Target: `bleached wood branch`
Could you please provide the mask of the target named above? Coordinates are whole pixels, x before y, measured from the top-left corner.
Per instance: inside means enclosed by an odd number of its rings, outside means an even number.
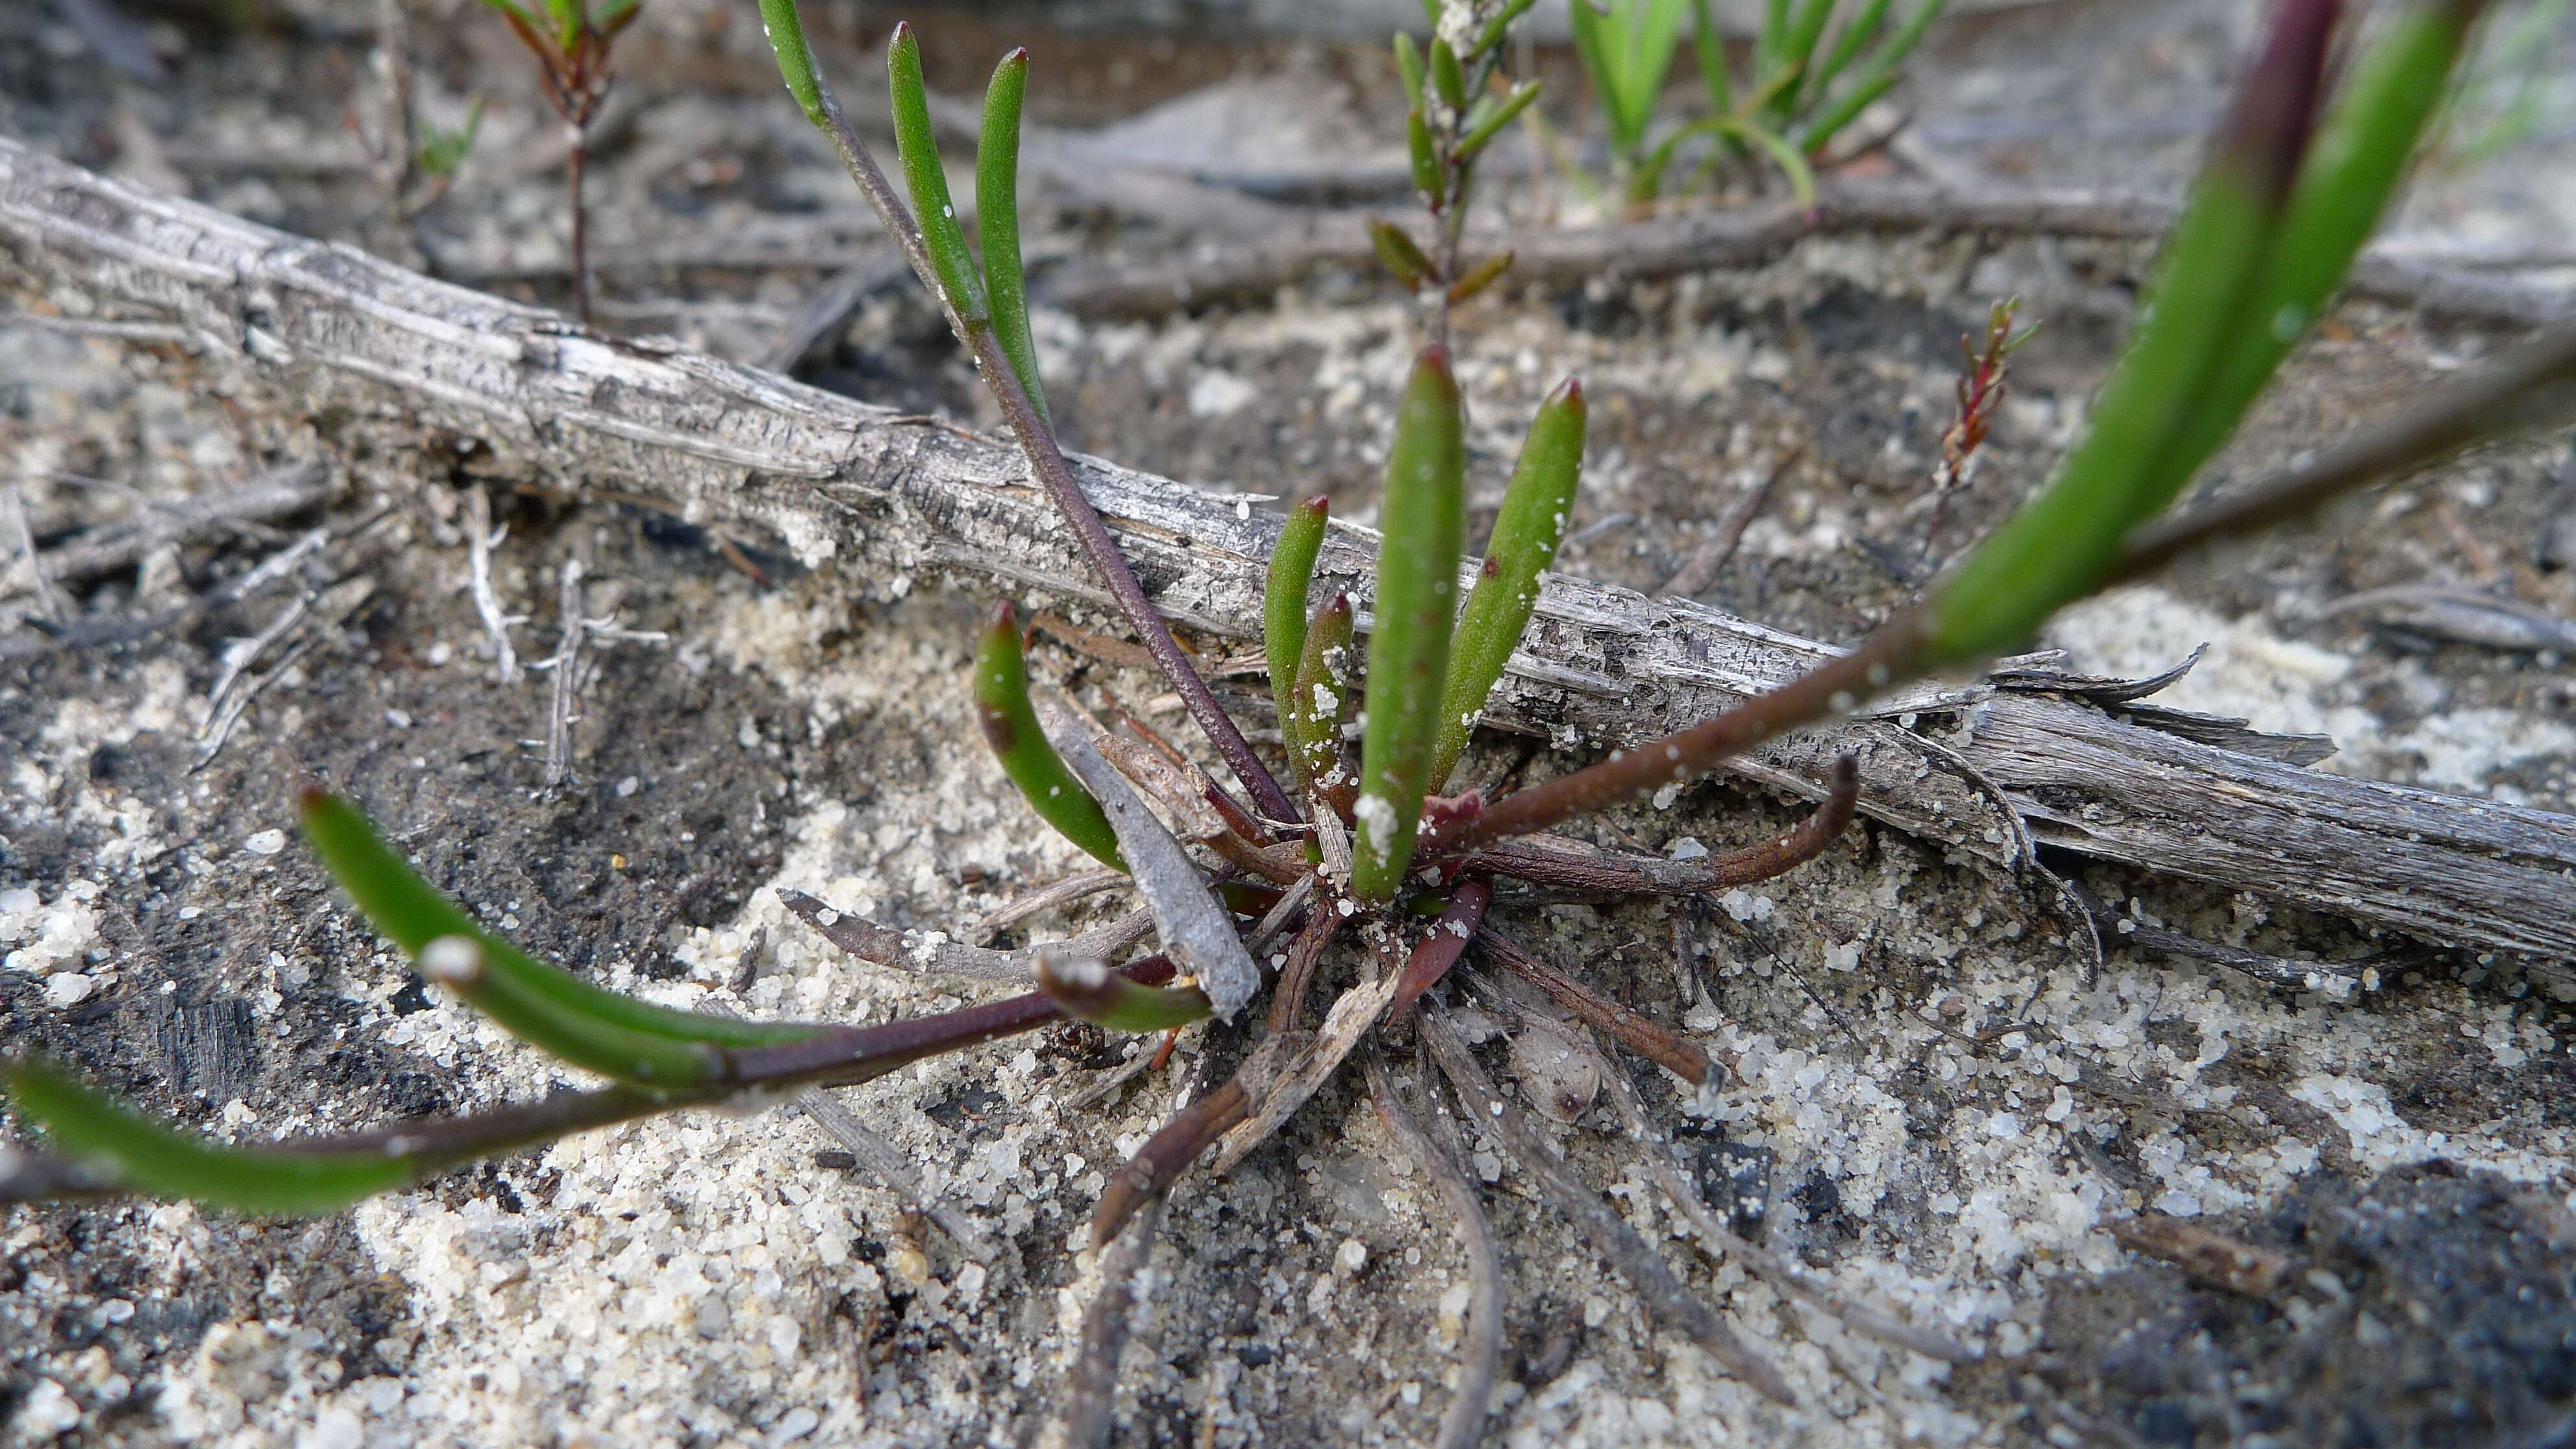
[[[568,489],[605,482],[670,500],[698,519],[760,524],[813,563],[881,574],[958,574],[1101,604],[1106,598],[1011,447],[669,345],[588,334],[557,315],[435,282],[343,246],[312,242],[108,179],[0,140],[0,285],[35,303],[180,324],[270,406],[396,418],[479,441]],[[2576,957],[2576,817],[2305,771],[2302,745],[2127,702],[2118,691],[2025,669],[1970,690],[1919,692],[1882,715],[1786,740],[1738,763],[1743,774],[1815,797],[1837,752],[1861,757],[1864,812],[1920,837],[2004,861],[2036,839],[2473,948]],[[1825,646],[1691,604],[1551,575],[1531,633],[1488,714],[1500,726],[1603,746],[1645,737],[1703,717],[1826,656]],[[1094,459],[1076,460],[1080,478],[1159,606],[1180,625],[1235,639],[1253,638],[1277,518],[1236,501]],[[1364,600],[1374,535],[1337,525],[1321,560],[1328,583]],[[1894,722],[1897,709],[1917,711],[1919,734]]]

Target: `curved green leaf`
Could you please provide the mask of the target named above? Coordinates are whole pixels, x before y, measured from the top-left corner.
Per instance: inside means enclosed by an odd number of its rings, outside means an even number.
[[[311,1154],[229,1147],[172,1129],[132,1111],[42,1063],[21,1061],[0,1070],[0,1076],[22,1113],[41,1127],[61,1154],[101,1165],[115,1186],[157,1198],[187,1199],[250,1213],[283,1216],[330,1211],[372,1195],[407,1185],[420,1174],[415,1164],[379,1152]]]
[[[1561,542],[1580,479],[1588,409],[1578,379],[1568,378],[1543,402],[1531,425],[1499,511],[1480,574],[1460,615],[1452,646],[1437,736],[1426,779],[1427,789],[1442,790],[1535,607],[1542,575]]]
[[[1017,203],[1016,182],[1022,111],[1029,66],[1025,47],[1013,50],[997,66],[987,90],[977,153],[977,222],[987,293],[996,339],[1042,422],[1048,417],[1030,328]]]
[[[2479,7],[2454,0],[2432,0],[2400,9],[2353,65],[2323,115],[2289,198],[2261,273],[2240,312],[2234,337],[2159,463],[2166,472],[2185,481],[2222,445],[2291,349],[2320,317],[2389,204],[2449,90],[2449,80]]]
[[[712,1048],[776,1045],[808,1039],[823,1029],[809,1024],[758,1023],[661,1007],[591,985],[490,932],[420,878],[349,803],[315,788],[301,799],[302,827],[318,858],[378,930],[418,958],[443,937],[473,942],[478,952],[475,970],[447,983],[510,1032],[574,1064],[640,1085],[670,1090],[704,1082],[721,1063]]]
[[[2189,408],[2242,321],[2245,302],[2267,256],[2303,148],[2336,6],[2333,0],[2289,0],[2263,53],[2240,87],[2236,104],[2165,246],[2154,284],[2127,352],[2095,400],[2088,427],[2045,488],[1972,553],[1928,598],[1922,636],[1937,665],[1986,657],[2017,645],[2056,609],[2082,595],[2115,559],[2125,534],[2168,504],[2185,480],[2163,468],[2161,454],[2189,425]]]
[[[1040,952],[1034,974],[1039,991],[1068,1016],[1118,1031],[1144,1032],[1165,1030],[1208,1018],[1213,1012],[1208,996],[1196,986],[1150,987],[1134,982],[1096,961],[1058,959],[1057,954]]]
[[[1281,699],[1280,727],[1292,770],[1301,791],[1316,799],[1314,813],[1343,810],[1354,791],[1351,779],[1343,772],[1340,729],[1353,637],[1353,611],[1347,596],[1337,591],[1314,615],[1305,630],[1303,646],[1291,687]]]
[[[999,762],[1035,812],[1072,842],[1113,869],[1127,870],[1114,830],[1095,797],[1077,779],[1039,726],[1029,694],[1027,671],[1014,610],[1007,602],[997,605],[980,641],[975,668],[976,700],[983,733]]]
[[[785,85],[811,124],[821,128],[828,126],[820,81],[803,30],[796,0],[759,0],[764,33],[776,57]]]
[[[1284,522],[1267,571],[1264,599],[1264,643],[1274,699],[1285,705],[1303,652],[1308,613],[1308,594],[1329,519],[1329,498],[1318,493],[1292,508]]]
[[[1423,348],[1399,406],[1380,516],[1382,538],[1370,648],[1352,886],[1355,898],[1375,905],[1392,899],[1409,863],[1438,729],[1455,609],[1463,523],[1464,446],[1460,396],[1445,347],[1434,344]]]
[[[917,36],[907,21],[897,23],[888,47],[889,92],[899,159],[924,244],[951,308],[970,323],[989,316],[983,283],[955,212],[928,111]]]

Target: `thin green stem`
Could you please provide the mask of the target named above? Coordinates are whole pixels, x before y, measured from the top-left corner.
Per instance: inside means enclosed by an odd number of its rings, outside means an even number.
[[[1276,822],[1293,823],[1300,819],[1293,804],[1190,663],[1081,488],[1054,435],[1010,367],[988,320],[965,317],[939,285],[937,270],[912,217],[814,67],[794,0],[760,0],[765,28],[788,88],[837,154],[865,198],[904,251],[917,276],[945,310],[952,329],[971,356],[1037,478],[1117,602],[1122,613],[1217,750],[1263,812]]]

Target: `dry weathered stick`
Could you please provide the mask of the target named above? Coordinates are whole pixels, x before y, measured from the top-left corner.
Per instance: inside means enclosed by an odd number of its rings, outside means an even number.
[[[55,582],[74,583],[134,564],[157,549],[244,524],[266,523],[321,504],[330,494],[326,470],[316,464],[298,463],[279,468],[252,480],[173,503],[150,502],[131,518],[88,531],[48,552],[43,559],[45,575]],[[7,598],[30,584],[24,570],[0,571],[0,598]]]
[[[1468,1269],[1470,1297],[1460,1349],[1460,1373],[1451,1407],[1444,1415],[1434,1449],[1464,1449],[1481,1439],[1499,1361],[1502,1283],[1499,1255],[1474,1184],[1458,1161],[1456,1138],[1442,1118],[1437,1141],[1407,1111],[1380,1056],[1374,1052],[1363,1058],[1366,1079],[1379,1119],[1419,1170],[1431,1178],[1456,1219]]]
[[[1746,1345],[1669,1267],[1598,1191],[1583,1183],[1519,1110],[1504,1100],[1440,1008],[1426,1005],[1416,1020],[1421,1040],[1456,1093],[1468,1117],[1498,1135],[1534,1185],[1627,1281],[1645,1305],[1656,1326],[1691,1338],[1731,1373],[1776,1402],[1795,1407],[1798,1398],[1776,1368]]]
[[[585,335],[558,316],[428,280],[344,247],[313,243],[83,171],[0,140],[0,286],[185,324],[215,359],[239,359],[253,394],[316,417],[388,415],[482,440],[512,461],[575,488],[610,477],[704,518],[756,523],[783,536],[812,564],[968,574],[1100,603],[1106,598],[1013,449],[673,347]],[[2317,773],[2254,754],[2266,737],[2137,706],[2088,703],[2078,682],[2021,674],[2002,687],[1891,700],[1883,716],[1779,741],[1734,763],[1741,774],[1820,798],[1837,753],[1859,755],[1863,812],[1929,840],[1999,859],[2011,834],[1985,791],[1891,721],[1901,709],[1969,724],[1944,742],[2010,795],[2044,841],[2399,929],[2447,944],[2576,958],[2576,817]],[[1555,576],[1485,717],[1496,725],[1604,746],[1646,738],[1704,718],[1827,657],[1826,647],[1694,605]],[[1076,475],[1163,612],[1180,624],[1236,639],[1254,638],[1275,517],[1099,460],[1075,459]],[[1337,526],[1321,558],[1323,585],[1367,598],[1374,536]]]
[[[1998,188],[1967,191],[1909,182],[1839,180],[1822,188],[1812,219],[1793,199],[1637,224],[1475,236],[1480,245],[1511,245],[1517,256],[1509,278],[1516,284],[1579,285],[1602,277],[1648,282],[1701,271],[1762,265],[1811,235],[1862,232],[1957,231],[2149,241],[2164,234],[2179,211],[2164,198],[2083,191]],[[1139,318],[1216,305],[1264,302],[1279,289],[1321,269],[1376,266],[1364,223],[1374,212],[1325,213],[1279,239],[1175,266],[1066,268],[1044,289],[1047,300],[1085,316]],[[2475,273],[2373,253],[2362,257],[2351,279],[2356,294],[2471,322],[2524,326],[2566,315],[2574,305],[2564,294]]]

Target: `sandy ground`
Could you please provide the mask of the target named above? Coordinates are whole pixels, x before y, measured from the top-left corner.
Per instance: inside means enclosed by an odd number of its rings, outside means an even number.
[[[1505,1255],[1508,1327],[1494,1438],[1504,1443],[2553,1443],[2576,1404],[2576,1170],[2565,963],[2486,960],[2135,872],[2080,868],[2095,893],[2205,940],[2348,968],[2356,985],[2292,994],[2118,940],[2090,974],[2043,895],[1899,834],[1866,826],[1796,876],[1687,908],[1516,905],[1513,927],[1557,961],[1691,1033],[1727,1070],[1708,1092],[1622,1062],[1710,1179],[1763,1204],[1739,1224],[1835,1283],[1984,1349],[1959,1370],[1879,1346],[1700,1252],[1600,1101],[1550,1129],[1577,1167],[1797,1388],[1801,1408],[1774,1407],[1644,1314],[1490,1140],[1472,1147]],[[378,419],[282,416],[199,362],[0,320],[0,434],[40,539],[305,459],[325,465],[331,501],[277,527],[343,526],[302,574],[327,605],[218,750],[200,736],[229,649],[277,614],[271,594],[127,647],[0,666],[0,1030],[205,1131],[291,1135],[523,1099],[573,1079],[420,984],[349,914],[290,833],[298,780],[344,789],[483,916],[594,979],[676,1005],[877,1022],[958,1001],[840,956],[784,912],[780,888],[896,923],[953,930],[1081,861],[1029,817],[971,737],[965,661],[988,591],[804,571],[773,539],[739,539],[766,582],[725,562],[702,531],[607,498],[556,500]],[[1074,1252],[1101,1184],[1224,1043],[1186,1037],[1171,1068],[1089,1108],[1066,1105],[1131,1046],[1067,1028],[922,1066],[842,1095],[984,1233],[981,1256],[932,1229],[794,1109],[644,1123],[513,1156],[313,1223],[263,1224],[172,1205],[9,1210],[0,1220],[0,1422],[26,1442],[740,1444],[1029,1442],[1058,1403],[1071,1331],[1096,1284]],[[1585,375],[1597,431],[1569,569],[1650,589],[1786,448],[1804,447],[1709,600],[1812,637],[1848,639],[1902,598],[1959,333],[2009,290],[2045,322],[1982,471],[1930,545],[1950,552],[2006,511],[2071,433],[2145,256],[2135,246],[1816,241],[1762,271],[1480,304],[1461,331],[1481,532],[1529,409],[1562,372]],[[2167,701],[2338,738],[2330,768],[2565,811],[2576,801],[2566,661],[2421,637],[2335,603],[2393,583],[2479,583],[2563,620],[2576,614],[2563,442],[2511,445],[2341,511],[2323,527],[2094,603],[2051,631],[2080,667],[2144,674],[2212,645]],[[1176,1194],[1125,1370],[1124,1436],[1140,1444],[1424,1441],[1447,1403],[1465,1297],[1461,1250],[1438,1201],[1345,1082],[1230,1176]],[[1320,489],[1365,520],[1412,324],[1374,283],[1344,277],[1248,311],[1112,327],[1041,311],[1048,386],[1071,442],[1185,480],[1287,495]],[[114,81],[41,6],[0,11],[0,131],[299,230],[369,239],[364,183],[287,157],[350,155],[344,115],[364,60],[351,14],[315,4],[249,30],[192,30],[170,87]],[[2247,28],[2237,6],[2054,4],[1963,23],[1932,55],[1917,164],[2052,181],[2170,184]],[[732,235],[850,202],[719,6],[654,6],[625,85],[638,109],[601,163],[602,246]],[[549,142],[494,31],[462,9],[420,37],[424,105],[452,116],[469,79],[495,97],[484,148],[411,240],[493,274],[559,256]],[[2497,342],[2356,308],[2302,361],[2220,470],[2237,475],[2328,439]],[[662,636],[594,649],[568,788],[541,788],[546,680],[501,684],[468,588],[465,489],[510,526],[494,574],[523,656],[552,652],[559,569],[585,559],[592,612]],[[2543,133],[2487,165],[2435,175],[2400,230],[2430,250],[2562,237],[2576,149]],[[924,306],[889,292],[806,360],[804,376],[880,401],[988,421]],[[731,269],[612,275],[610,321],[740,353],[782,322],[817,272]],[[1283,40],[1169,54],[1176,69],[1296,77],[1363,143],[1387,85],[1373,52]],[[1756,840],[1794,817],[1783,801],[1718,782],[1604,822],[1599,838],[1662,851]],[[254,529],[73,585],[69,607],[100,616],[153,609],[243,571],[281,541]],[[2147,1213],[2277,1255],[2277,1282],[2248,1293],[2127,1247],[2114,1227]],[[1149,256],[1184,242],[1158,226],[1072,208],[1040,215],[1032,253]],[[1039,666],[1156,710],[1147,678],[1048,645]],[[1116,79],[1095,66],[1035,108],[1065,122],[1103,119]],[[0,596],[0,638],[41,605]]]

